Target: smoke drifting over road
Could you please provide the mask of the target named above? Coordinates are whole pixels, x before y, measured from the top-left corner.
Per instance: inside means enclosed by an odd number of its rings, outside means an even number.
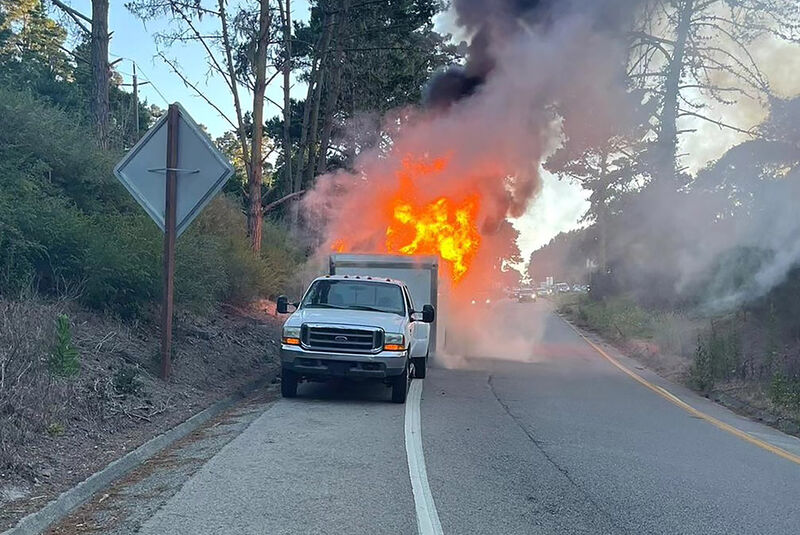
[[[463,253],[467,268],[462,278],[452,271],[454,300],[460,301],[501,282],[501,261],[518,255],[516,233],[506,219],[522,215],[540,188],[540,165],[557,148],[578,153],[609,138],[624,126],[633,107],[621,76],[625,61],[624,45],[615,30],[621,19],[607,20],[607,14],[619,12],[620,0],[555,2],[546,0],[491,2],[460,0],[455,3],[459,23],[473,34],[466,65],[451,67],[435,76],[426,89],[427,107],[398,110],[386,118],[383,130],[392,141],[359,155],[352,171],[341,171],[319,178],[316,187],[303,200],[304,210],[327,236],[322,254],[332,250],[375,253],[440,254],[446,272],[454,254]],[[478,229],[479,238],[468,251],[452,250],[462,244],[463,227]],[[408,244],[397,243],[404,227],[409,233]],[[438,232],[435,240],[422,232]]]

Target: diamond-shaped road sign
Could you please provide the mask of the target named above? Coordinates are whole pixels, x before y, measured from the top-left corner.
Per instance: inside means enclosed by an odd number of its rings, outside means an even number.
[[[177,104],[179,110],[176,212],[176,236],[180,235],[205,206],[224,185],[234,171],[231,165],[184,109]],[[166,195],[165,184],[167,149],[167,113],[165,113],[116,166],[114,172],[116,176],[161,229],[165,231],[165,217]]]

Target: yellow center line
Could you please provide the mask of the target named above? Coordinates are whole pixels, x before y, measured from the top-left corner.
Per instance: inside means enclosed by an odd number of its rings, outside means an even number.
[[[589,339],[566,319],[559,316],[567,325],[605,359],[624,373],[647,388],[689,413],[737,437],[796,464],[800,465],[800,456],[792,453],[758,438],[697,409],[682,400],[664,388],[654,384],[645,379],[619,362],[600,347]]]

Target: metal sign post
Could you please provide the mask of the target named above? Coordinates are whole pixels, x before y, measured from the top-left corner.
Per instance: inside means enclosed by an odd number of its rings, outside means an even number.
[[[222,188],[234,171],[232,166],[198,125],[179,104],[175,103],[169,106],[167,114],[157,121],[117,165],[114,170],[116,176],[164,233],[163,284],[161,364],[161,375],[166,380],[170,376],[172,333],[175,259],[175,241],[203,208]]]

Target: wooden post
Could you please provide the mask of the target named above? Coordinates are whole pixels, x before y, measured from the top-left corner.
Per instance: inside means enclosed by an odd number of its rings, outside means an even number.
[[[176,104],[171,104],[168,109],[167,128],[166,181],[164,250],[163,259],[163,284],[162,324],[161,371],[162,379],[168,380],[170,373],[170,365],[172,334],[175,251],[176,227],[176,207],[178,152],[179,109]]]
[[[137,76],[136,65],[134,61],[132,65],[133,69],[133,77],[132,81],[133,85],[133,104],[134,114],[135,136],[134,141],[138,141],[139,139],[140,124],[139,123],[139,111],[138,107],[139,103],[138,94],[138,80]]]

